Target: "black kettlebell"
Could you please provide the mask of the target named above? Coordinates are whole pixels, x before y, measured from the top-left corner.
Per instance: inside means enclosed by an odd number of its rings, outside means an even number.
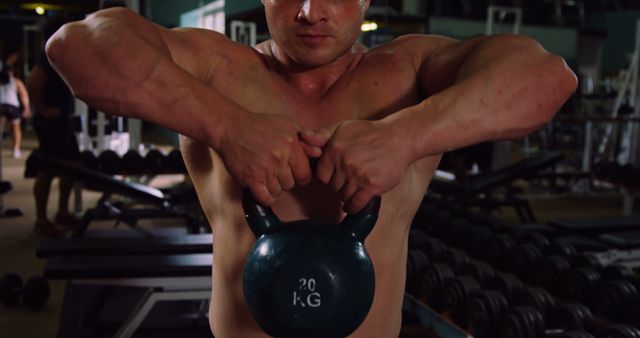
[[[318,337],[329,338],[346,337],[357,329],[368,314],[373,301],[375,286],[375,277],[373,265],[363,243],[377,221],[380,204],[380,197],[373,198],[364,209],[353,215],[347,215],[339,225],[315,220],[303,220],[284,223],[280,221],[270,208],[258,205],[249,190],[243,189],[243,205],[246,219],[257,239],[249,254],[244,268],[243,287],[245,300],[255,320],[266,333],[275,337]]]

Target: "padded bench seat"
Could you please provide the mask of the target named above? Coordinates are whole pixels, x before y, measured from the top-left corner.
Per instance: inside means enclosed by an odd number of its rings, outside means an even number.
[[[183,254],[181,255],[132,255],[110,256],[62,256],[49,258],[44,269],[44,277],[51,279],[108,279],[141,278],[186,277],[211,276],[212,254]]]
[[[91,237],[60,239],[47,239],[40,241],[36,253],[39,258],[49,258],[59,256],[70,256],[77,255],[78,257],[97,256],[150,255],[195,254],[211,254],[213,249],[212,246],[212,234],[198,234],[170,237],[124,238],[109,238]]]
[[[563,232],[575,234],[594,235],[599,235],[605,233],[619,232],[640,231],[640,215],[633,215],[629,216],[620,216],[585,219],[561,219],[551,220],[549,224]]]

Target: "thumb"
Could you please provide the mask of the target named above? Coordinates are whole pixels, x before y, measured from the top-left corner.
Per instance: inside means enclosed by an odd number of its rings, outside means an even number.
[[[313,131],[301,131],[299,134],[300,139],[305,143],[310,146],[314,147],[323,148],[326,144],[331,138],[333,133],[329,128],[324,128],[319,130]]]

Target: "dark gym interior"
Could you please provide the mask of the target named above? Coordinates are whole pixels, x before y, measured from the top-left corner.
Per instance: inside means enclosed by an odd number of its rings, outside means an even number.
[[[445,153],[412,222],[408,237],[401,337],[478,338],[640,338],[640,42],[640,0],[371,0],[358,41],[371,49],[406,34],[436,34],[463,40],[478,36],[507,33],[530,36],[549,51],[562,57],[578,78],[578,88],[549,122],[524,138],[480,143]],[[9,338],[132,337],[213,337],[209,322],[211,294],[212,233],[182,157],[178,133],[145,121],[108,115],[75,98],[70,119],[79,149],[78,162],[43,156],[36,132],[34,96],[32,92],[31,115],[20,119],[18,132],[8,119],[2,118],[0,158],[0,336]],[[38,2],[7,0],[0,2],[0,52],[4,68],[10,63],[14,77],[26,83],[41,61],[48,22],[59,16],[78,21],[101,8],[124,6],[165,28],[196,27],[217,30],[239,43],[252,45],[270,39],[263,4],[257,0],[43,0]],[[72,180],[67,213],[59,207],[59,192],[65,182],[53,178],[44,211],[37,209],[40,173],[44,170]],[[316,281],[309,278],[304,287],[314,291]],[[41,212],[52,221],[42,228]],[[16,149],[15,136],[21,132],[21,145]]]

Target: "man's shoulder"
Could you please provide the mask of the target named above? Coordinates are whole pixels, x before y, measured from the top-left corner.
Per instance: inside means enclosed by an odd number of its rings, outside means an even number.
[[[407,35],[402,35],[387,43],[375,47],[367,51],[367,54],[375,55],[381,53],[387,54],[391,52],[401,57],[405,57],[412,60],[426,58],[430,52],[444,45],[455,43],[456,40],[446,37],[438,35],[416,34],[405,34]]]

